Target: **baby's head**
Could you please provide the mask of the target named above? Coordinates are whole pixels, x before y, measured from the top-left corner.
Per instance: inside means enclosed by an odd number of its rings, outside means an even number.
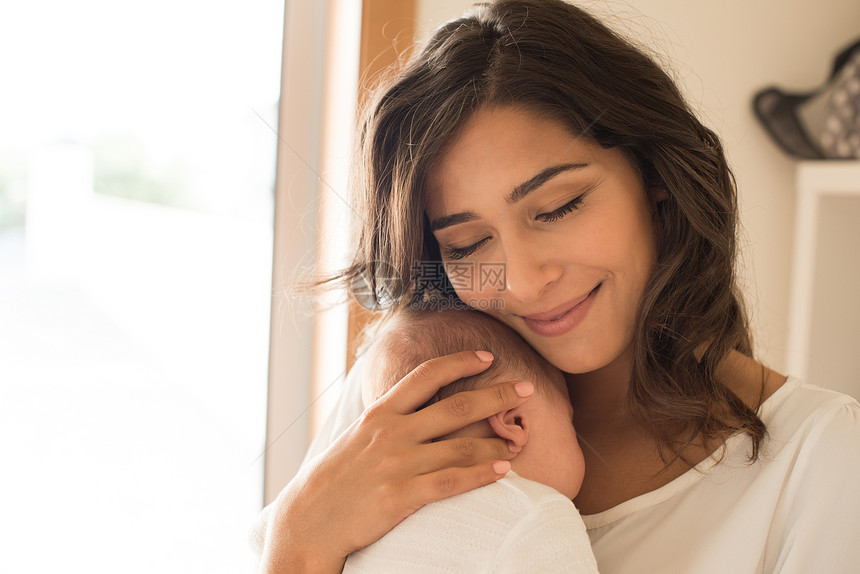
[[[512,461],[512,469],[521,476],[549,485],[571,499],[578,493],[584,472],[584,461],[572,422],[572,410],[563,374],[540,356],[514,331],[488,316],[475,311],[419,311],[407,309],[392,317],[383,324],[365,353],[366,375],[362,394],[365,405],[372,403],[418,365],[430,359],[465,350],[487,350],[494,355],[493,363],[485,372],[453,382],[441,389],[428,405],[459,392],[486,387],[496,383],[515,381],[530,381],[535,387],[535,394],[523,405],[495,415],[442,438],[469,436],[503,438],[517,455]]]

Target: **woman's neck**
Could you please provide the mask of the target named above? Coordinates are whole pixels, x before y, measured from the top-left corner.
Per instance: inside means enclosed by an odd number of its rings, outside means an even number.
[[[715,374],[716,378],[743,401],[748,407],[754,410],[780,387],[785,383],[787,377],[772,370],[750,357],[736,351],[731,351],[718,365]]]
[[[585,410],[597,417],[618,416],[628,411],[628,392],[632,374],[633,350],[632,344],[617,358],[611,363],[595,371],[587,373],[565,375],[571,400],[575,410],[580,409]],[[734,393],[751,408],[755,409],[786,381],[786,377],[766,367],[754,359],[736,351],[731,351],[719,364],[715,374],[718,380]]]
[[[632,373],[633,355],[633,349],[632,344],[618,357],[611,363],[595,371],[579,374],[565,374],[571,401],[574,408],[574,420],[583,417],[593,418],[606,421],[629,414],[628,403],[628,391]]]
[[[586,461],[586,473],[582,487],[574,502],[583,514],[591,514],[605,510],[641,494],[652,491],[672,481],[719,448],[723,438],[696,442],[684,450],[683,457],[667,465],[661,455],[656,437],[633,416],[628,399],[633,360],[632,348],[611,364],[592,373],[566,375],[574,413],[574,421]],[[764,367],[753,359],[733,351],[719,364],[716,377],[750,407],[755,408],[785,382],[785,377]]]

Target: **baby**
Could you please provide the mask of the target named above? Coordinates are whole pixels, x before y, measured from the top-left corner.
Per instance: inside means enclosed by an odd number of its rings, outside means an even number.
[[[495,356],[492,364],[485,372],[455,382],[443,388],[427,405],[461,391],[479,388],[506,381],[529,381],[535,385],[535,394],[521,406],[494,415],[440,439],[468,436],[504,438],[516,456],[511,462],[512,471],[493,484],[425,506],[399,524],[376,543],[350,555],[342,572],[352,574],[363,572],[598,572],[583,522],[571,500],[578,493],[584,473],[584,460],[572,423],[572,410],[564,377],[512,330],[484,314],[472,311],[421,311],[407,310],[387,321],[365,355],[365,372],[374,374],[361,390],[365,407],[373,402],[422,361],[463,350],[488,350]]]

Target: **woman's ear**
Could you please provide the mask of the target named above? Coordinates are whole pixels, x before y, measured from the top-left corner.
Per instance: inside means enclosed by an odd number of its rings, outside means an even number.
[[[669,198],[669,193],[664,187],[652,187],[648,189],[647,194],[651,212],[652,218],[656,223],[660,221],[661,209],[661,203]],[[660,225],[655,225],[655,233],[658,226]]]
[[[521,451],[528,439],[529,425],[526,420],[527,416],[521,406],[515,408],[497,413],[488,418],[489,423],[496,434],[501,438],[506,440],[511,451],[517,453]]]
[[[648,197],[655,205],[669,198],[669,194],[667,190],[661,187],[651,187],[648,191]]]

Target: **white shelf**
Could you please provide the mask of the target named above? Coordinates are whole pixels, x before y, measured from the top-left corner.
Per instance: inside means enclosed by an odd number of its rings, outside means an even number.
[[[860,196],[860,161],[809,161],[798,163],[796,175],[796,202],[792,275],[790,291],[789,327],[786,362],[788,373],[803,378],[807,378],[810,350],[810,336],[812,324],[816,249],[818,234],[820,201],[827,196]]]

